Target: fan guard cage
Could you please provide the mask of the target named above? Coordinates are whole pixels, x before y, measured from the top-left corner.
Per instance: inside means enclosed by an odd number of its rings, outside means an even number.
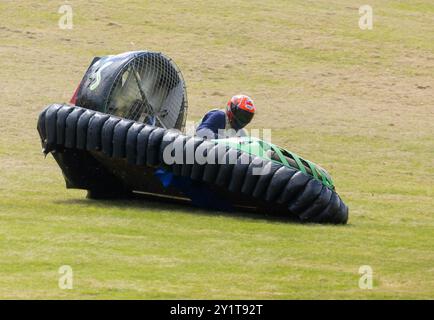
[[[186,88],[185,82],[181,72],[172,59],[158,52],[143,51],[136,54],[122,68],[116,78],[110,90],[105,106],[108,113],[121,117],[165,128],[175,128],[184,131],[188,106]]]

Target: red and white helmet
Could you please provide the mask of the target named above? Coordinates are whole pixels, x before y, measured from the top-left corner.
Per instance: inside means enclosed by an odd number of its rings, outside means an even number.
[[[255,113],[256,109],[251,98],[245,95],[234,95],[228,102],[226,110],[227,115],[232,128],[238,130],[246,126],[252,119]]]

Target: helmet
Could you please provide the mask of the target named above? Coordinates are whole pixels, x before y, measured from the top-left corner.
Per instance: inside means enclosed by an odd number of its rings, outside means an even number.
[[[227,105],[226,112],[229,122],[234,129],[238,130],[246,126],[252,119],[256,110],[256,109],[251,98],[245,95],[235,95],[229,100]]]

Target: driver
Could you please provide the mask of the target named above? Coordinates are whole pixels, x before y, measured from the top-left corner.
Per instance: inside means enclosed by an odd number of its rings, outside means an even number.
[[[256,109],[251,98],[245,95],[240,94],[232,97],[228,102],[226,109],[221,110],[217,109],[213,109],[206,113],[196,130],[196,135],[202,137],[209,139],[224,138],[234,136],[245,136],[246,132],[243,128],[251,121],[255,113]]]
[[[196,135],[208,139],[222,138],[236,136],[245,136],[246,132],[243,128],[251,121],[256,111],[252,99],[245,95],[236,95],[231,98],[228,103],[226,109],[222,110],[214,109],[206,113],[196,131]],[[159,178],[164,187],[171,186],[179,190],[187,196],[195,206],[212,208],[223,211],[233,211],[232,205],[227,200],[223,199],[214,192],[210,190],[206,187],[192,180],[188,177],[176,176],[165,170],[160,168],[155,171],[155,175]]]

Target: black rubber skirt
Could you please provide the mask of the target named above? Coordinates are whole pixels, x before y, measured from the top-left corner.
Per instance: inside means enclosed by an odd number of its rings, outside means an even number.
[[[221,147],[217,142],[189,136],[173,131],[147,125],[130,120],[91,110],[69,105],[54,104],[49,106],[40,114],[37,127],[45,153],[52,153],[62,170],[68,188],[87,189],[93,197],[105,196],[109,197],[121,194],[140,193],[161,198],[189,202],[188,196],[174,186],[165,186],[155,174],[156,169],[162,169],[176,176],[189,180],[195,188],[202,187],[208,189],[229,203],[237,210],[255,211],[261,214],[283,216],[302,222],[345,224],[348,218],[348,209],[337,193],[309,175],[278,163],[248,154],[234,148],[226,147],[221,153]],[[181,157],[175,157],[175,161],[168,161],[164,155],[165,150],[168,145],[181,152]],[[190,157],[193,151],[199,151],[205,155],[206,161],[196,161],[195,157]],[[258,174],[256,168],[267,168],[264,174]],[[233,158],[235,161],[219,161],[221,157]],[[189,157],[194,161],[185,161]]]

